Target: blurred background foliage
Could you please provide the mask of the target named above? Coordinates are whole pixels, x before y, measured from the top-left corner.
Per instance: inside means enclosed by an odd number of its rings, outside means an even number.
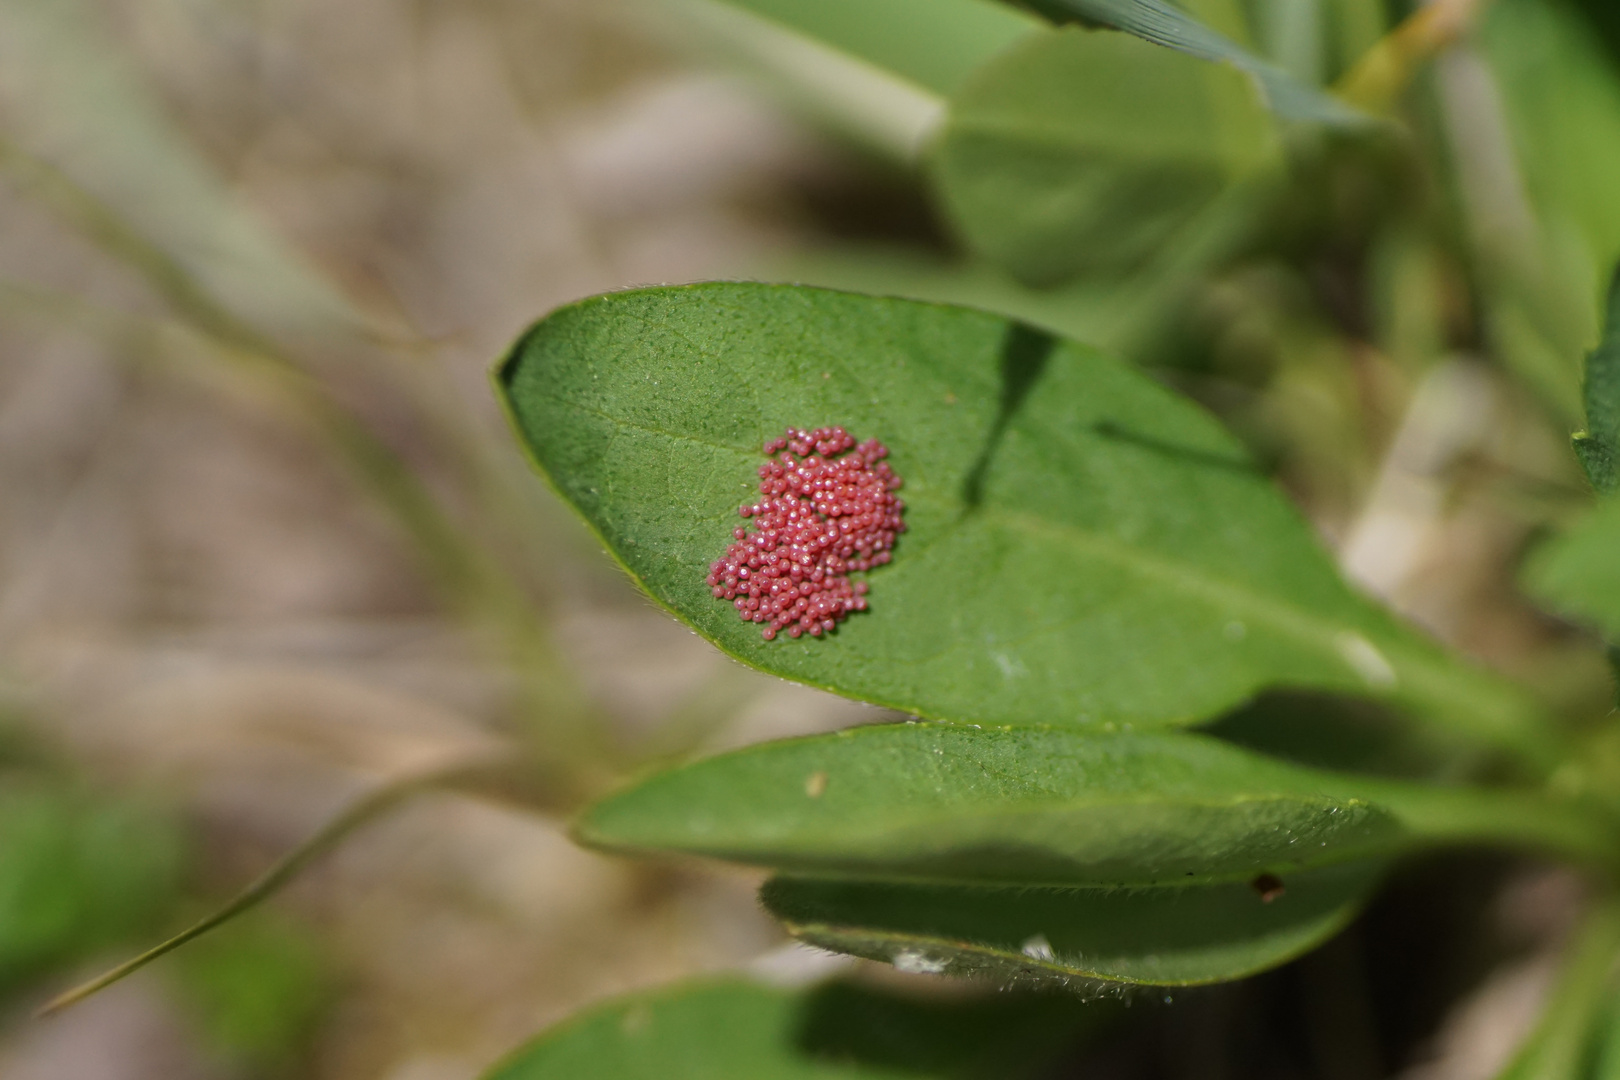
[[[1210,406],[1261,454],[1360,584],[1465,652],[1527,679],[1576,723],[1604,714],[1613,691],[1596,641],[1534,612],[1511,585],[1522,551],[1584,503],[1568,442],[1580,354],[1596,339],[1601,285],[1620,252],[1620,20],[1603,0],[1460,3],[1456,41],[1355,84],[1358,61],[1414,9],[1396,0],[1190,0],[1183,6],[1306,85],[1354,87],[1402,123],[1376,139],[1291,133],[1280,148],[1243,135],[1242,101],[1222,114],[1232,136],[1209,146],[1187,131],[1190,166],[1162,190],[1198,192],[1194,214],[1154,219],[1188,243],[1098,242],[1085,259],[1029,264],[977,225],[1051,181],[1037,159],[973,192],[952,171],[1018,159],[1018,148],[978,139],[962,115],[1046,104],[1038,63],[982,59],[1052,48],[1035,15],[965,0],[915,32],[925,0],[662,0],[0,0],[0,877],[0,1073],[8,1077],[469,1077],[541,1026],[607,994],[743,964],[779,973],[808,965],[753,903],[754,876],[617,864],[575,849],[561,833],[566,811],[631,769],[689,752],[884,718],[885,713],[756,675],[725,660],[643,601],[526,470],[486,389],[487,366],[530,320],[561,302],[623,285],[717,277],[788,279],[983,305],[1116,349]],[[1477,859],[1404,879],[1341,941],[1280,973],[1143,1013],[1090,1059],[1134,1074],[1488,1077],[1532,1015],[1576,890],[1557,873]],[[520,760],[515,782],[422,795],[357,835],[266,908],[66,1014],[38,1024],[27,1013],[52,992],[199,916],[375,784],[494,755]],[[1281,697],[1226,725],[1269,746],[1304,705]],[[1091,200],[1135,176],[1124,153],[1089,174]],[[1063,219],[1080,247],[1120,221]]]

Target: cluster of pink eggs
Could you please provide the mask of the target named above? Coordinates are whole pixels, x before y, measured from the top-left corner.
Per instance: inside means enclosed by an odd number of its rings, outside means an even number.
[[[850,581],[848,576],[889,562],[897,535],[904,531],[903,502],[893,494],[903,483],[886,462],[887,448],[875,439],[858,443],[842,426],[805,430],[789,428],[782,437],[766,442],[762,452],[773,459],[759,468],[761,500],[738,510],[754,529],[736,528],[725,556],[712,564],[707,580],[714,597],[732,601],[742,620],[762,624],[762,637],[769,642],[784,630],[791,637],[824,635],[851,612],[866,610],[867,584]]]

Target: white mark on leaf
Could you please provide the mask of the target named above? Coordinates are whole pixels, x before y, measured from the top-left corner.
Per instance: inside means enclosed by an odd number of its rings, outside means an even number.
[[[942,974],[946,969],[947,965],[945,960],[933,957],[920,951],[911,949],[901,949],[894,954],[892,964],[899,971],[911,974]]]
[[[1335,643],[1341,657],[1363,680],[1370,687],[1382,689],[1393,688],[1397,682],[1397,675],[1393,667],[1381,651],[1363,636],[1353,632],[1347,632],[1338,636]]]
[[[993,658],[1005,678],[1010,679],[1021,677],[1027,674],[1027,669],[1022,661],[1005,653],[995,653]]]
[[[1036,960],[1045,961],[1051,961],[1055,959],[1055,953],[1050,943],[1044,934],[1035,934],[1024,941],[1021,947],[1021,952],[1026,956]]]

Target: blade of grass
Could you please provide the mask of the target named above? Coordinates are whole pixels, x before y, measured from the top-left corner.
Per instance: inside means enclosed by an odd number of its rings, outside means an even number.
[[[34,1012],[35,1018],[44,1018],[76,1004],[149,965],[156,960],[246,912],[274,895],[308,866],[363,827],[423,791],[462,782],[490,771],[493,763],[486,758],[407,776],[384,784],[357,799],[292,851],[285,855],[225,905],[178,934],[98,976],[55,997]]]

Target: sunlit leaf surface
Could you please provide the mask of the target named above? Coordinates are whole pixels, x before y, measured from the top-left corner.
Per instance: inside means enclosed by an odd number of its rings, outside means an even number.
[[[1145,726],[1196,723],[1277,684],[1365,694],[1401,702],[1469,737],[1542,755],[1539,721],[1518,691],[1455,662],[1347,588],[1307,527],[1230,435],[1202,410],[1099,352],[975,310],[784,286],[712,284],[615,293],[560,309],[525,335],[497,374],[502,394],[539,467],[650,594],[734,657],[773,673],[921,715],[958,721],[1092,727],[1120,721]],[[904,481],[907,526],[892,564],[871,573],[871,611],[853,616],[828,638],[766,641],[704,582],[710,562],[724,553],[740,505],[756,498],[761,444],[787,428],[834,423],[885,442]]]

